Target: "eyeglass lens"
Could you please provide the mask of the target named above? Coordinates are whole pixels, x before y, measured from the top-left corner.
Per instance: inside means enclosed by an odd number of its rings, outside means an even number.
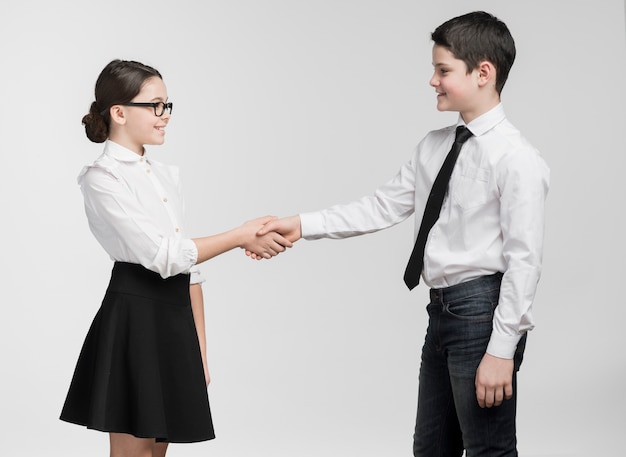
[[[155,115],[160,117],[161,116],[165,113],[166,109],[168,110],[171,115],[173,105],[171,102],[167,103],[161,102],[156,102],[154,105],[154,109]]]

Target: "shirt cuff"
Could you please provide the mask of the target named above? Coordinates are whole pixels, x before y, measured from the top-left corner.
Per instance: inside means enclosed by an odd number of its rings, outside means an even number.
[[[512,336],[499,334],[492,332],[491,338],[488,345],[486,353],[499,358],[508,359],[513,359],[516,351],[518,342],[521,338],[521,335]]]
[[[190,262],[191,262],[191,266],[189,270],[190,278],[190,285],[195,284],[202,284],[205,280],[197,264],[198,252],[196,243],[191,240],[191,239],[184,240],[185,247],[184,249],[185,255]]]
[[[188,265],[184,272],[190,273],[190,284],[201,283],[205,281],[201,273],[197,264],[198,252],[196,243],[190,239],[183,239],[182,242],[182,250],[183,256]]]
[[[301,232],[302,238],[309,240],[319,239],[324,237],[325,233],[324,226],[324,219],[321,212],[314,212],[312,213],[304,213],[300,214],[301,228]]]
[[[197,284],[201,284],[205,282],[206,280],[197,265],[195,265],[191,268],[190,273],[190,285]]]

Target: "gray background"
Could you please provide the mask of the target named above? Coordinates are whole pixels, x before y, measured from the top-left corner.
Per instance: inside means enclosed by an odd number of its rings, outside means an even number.
[[[88,142],[79,121],[90,105],[97,73],[113,58],[136,59],[155,66],[163,73],[175,109],[164,146],[152,150],[159,160],[181,166],[193,236],[224,231],[252,217],[314,210],[368,194],[394,174],[428,130],[455,122],[455,115],[436,112],[434,90],[427,85],[432,71],[430,32],[448,18],[479,8],[495,13],[509,25],[518,46],[518,58],[502,97],[509,117],[541,151],[553,171],[547,210],[545,269],[535,302],[536,329],[532,332],[520,378],[519,447],[522,456],[617,456],[624,429],[626,367],[622,331],[626,316],[620,285],[624,277],[624,156],[626,43],[624,1],[452,1],[431,3],[403,0],[367,1],[132,1],[2,1],[0,36],[2,55],[0,114],[2,275],[0,333],[0,403],[2,455],[107,456],[107,435],[57,421],[82,340],[106,288],[111,263],[89,232],[75,179],[82,166],[100,154],[101,146]],[[204,265],[209,357],[213,381],[209,389],[218,439],[208,443],[172,446],[171,455],[270,456],[410,456],[417,387],[418,358],[426,324],[426,289],[408,292],[400,279],[412,245],[412,223],[408,222],[384,232],[343,241],[300,241],[290,252],[271,261],[251,262],[238,249]]]

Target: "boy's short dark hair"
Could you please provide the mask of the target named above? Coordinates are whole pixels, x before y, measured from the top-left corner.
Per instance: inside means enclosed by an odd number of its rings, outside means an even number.
[[[450,19],[436,28],[431,37],[435,44],[447,48],[456,58],[465,62],[468,73],[477,68],[480,62],[486,60],[492,63],[496,69],[496,90],[500,95],[516,56],[515,43],[506,24],[491,14],[481,11],[476,11]]]

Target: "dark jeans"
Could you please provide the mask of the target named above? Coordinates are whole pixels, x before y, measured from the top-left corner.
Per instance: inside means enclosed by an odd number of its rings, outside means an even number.
[[[517,456],[515,419],[516,413],[516,374],[522,361],[526,336],[521,339],[517,347],[513,380],[514,396],[497,407],[480,408],[476,399],[475,378],[477,368],[486,351],[492,330],[492,319],[499,297],[501,274],[495,274],[446,288],[431,290],[431,301],[427,308],[429,315],[429,323],[423,348],[419,380],[418,407],[413,448],[415,457],[460,457],[465,449],[468,457],[508,457]]]

